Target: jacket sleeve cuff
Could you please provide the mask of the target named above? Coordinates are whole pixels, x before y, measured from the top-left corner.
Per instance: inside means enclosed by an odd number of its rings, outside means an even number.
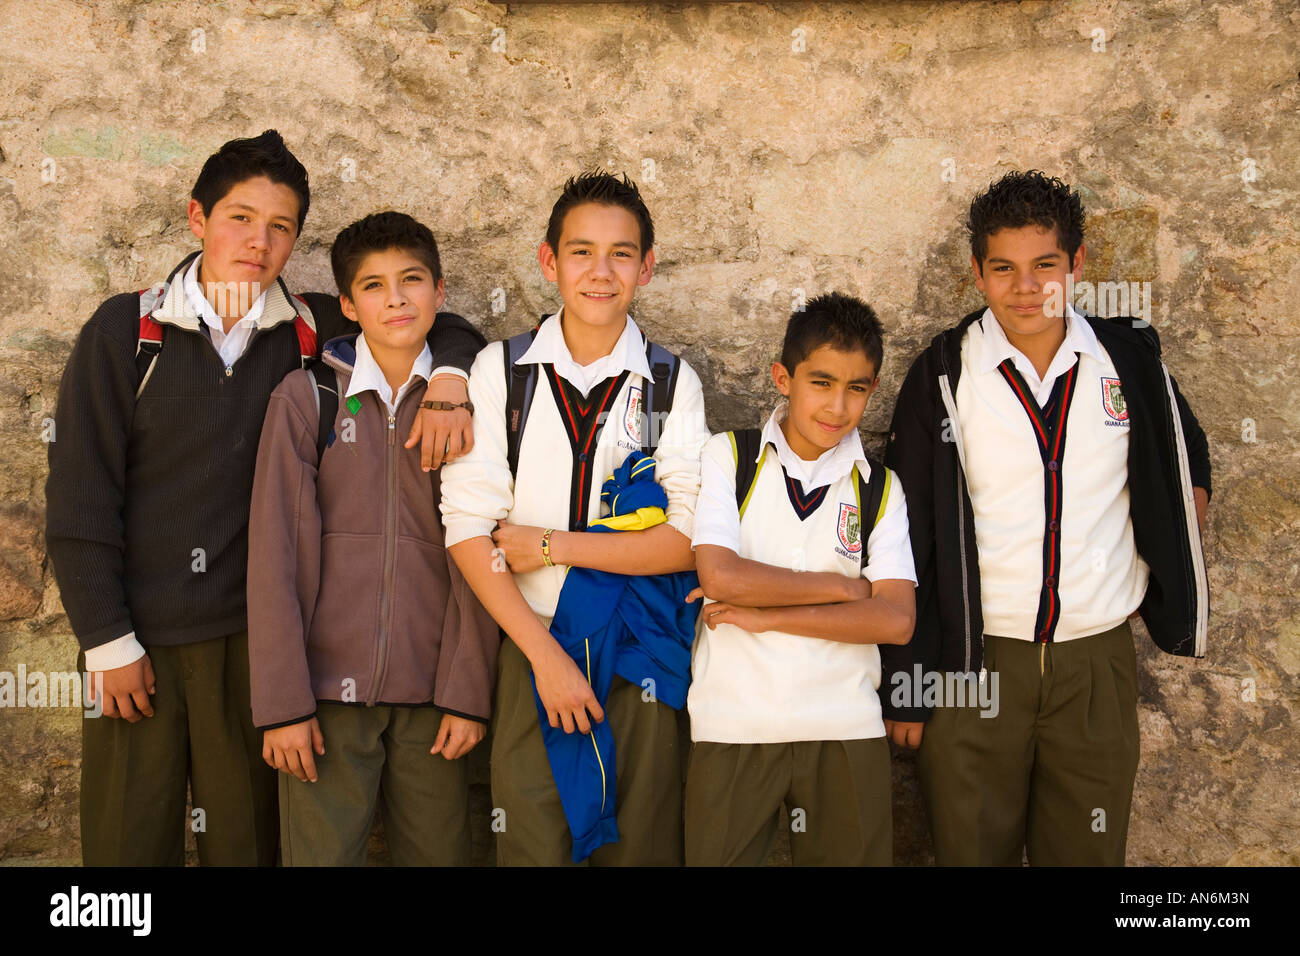
[[[489,718],[475,715],[458,711],[434,704],[442,713],[454,716],[486,725],[489,723]]]
[[[886,696],[881,702],[883,719],[901,722],[927,722],[932,714],[933,709],[926,707],[899,707],[891,706]]]
[[[85,667],[88,672],[103,672],[119,668],[135,662],[145,655],[146,651],[138,641],[133,631],[106,643],[85,650]]]
[[[271,724],[255,725],[255,729],[262,731],[267,731],[293,725],[304,722],[311,719],[316,716],[317,711],[313,710],[312,712],[304,716]]]

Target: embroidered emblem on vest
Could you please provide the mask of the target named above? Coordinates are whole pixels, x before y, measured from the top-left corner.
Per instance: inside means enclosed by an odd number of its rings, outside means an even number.
[[[841,544],[850,554],[857,555],[861,550],[862,544],[860,530],[860,518],[858,509],[854,504],[841,503],[838,517],[837,528],[838,537]]]
[[[1122,392],[1120,379],[1115,378],[1101,377],[1103,407],[1111,420],[1118,422],[1127,422],[1129,417],[1126,401]]]
[[[642,391],[640,387],[633,386],[628,389],[628,399],[623,424],[624,430],[629,439],[638,447],[643,444],[642,427],[642,421],[644,417],[644,404]]]

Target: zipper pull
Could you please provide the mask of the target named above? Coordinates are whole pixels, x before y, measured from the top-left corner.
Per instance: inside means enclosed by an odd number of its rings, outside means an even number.
[[[396,418],[394,413],[389,413],[388,418],[388,430],[387,443],[391,446],[395,444],[395,430]]]
[[[225,368],[225,376],[228,378],[233,376],[233,370],[232,366],[228,365]]]
[[[987,672],[985,667],[981,667],[979,675],[979,683],[982,687],[985,684]]]

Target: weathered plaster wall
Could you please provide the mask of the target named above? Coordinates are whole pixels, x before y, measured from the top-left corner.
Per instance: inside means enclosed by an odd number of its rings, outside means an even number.
[[[714,429],[757,422],[772,399],[765,368],[795,297],[839,288],[874,303],[889,330],[882,386],[868,411],[863,434],[878,451],[902,373],[925,341],[978,302],[959,221],[972,194],[1007,169],[1039,167],[1079,185],[1089,210],[1087,280],[1153,283],[1153,314],[1168,360],[1211,439],[1216,482],[1206,546],[1214,604],[1208,657],[1198,662],[1164,656],[1138,637],[1143,754],[1128,848],[1131,864],[1300,862],[1296,714],[1300,657],[1298,428],[1300,241],[1296,235],[1300,11],[1286,0],[1029,3],[779,3],[532,5],[481,2],[132,3],[0,2],[0,12],[0,516],[0,670],[71,670],[76,654],[43,545],[44,420],[52,414],[61,368],[80,325],[107,294],[150,285],[194,245],[184,221],[185,198],[203,159],[225,140],[278,127],[313,175],[312,213],[285,275],[295,287],[330,288],[327,248],[336,230],[363,213],[390,206],[422,217],[440,237],[450,304],[496,335],[521,329],[554,301],[534,258],[557,187],[568,174],[597,163],[626,170],[642,184],[659,230],[657,277],[638,299],[638,318],[701,371]],[[78,712],[74,709],[0,709],[0,861],[77,860]],[[898,861],[925,862],[929,855],[910,758],[895,759]],[[492,312],[495,289],[504,290],[505,312]]]

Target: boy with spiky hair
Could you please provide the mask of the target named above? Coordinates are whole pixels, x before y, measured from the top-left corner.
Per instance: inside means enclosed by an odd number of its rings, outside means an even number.
[[[888,865],[892,859],[889,752],[879,703],[880,645],[908,643],[914,619],[914,575],[904,492],[884,466],[865,457],[857,426],[878,383],[883,347],[880,323],[868,304],[835,292],[813,299],[789,318],[780,360],[772,365],[772,379],[784,398],[761,428],[718,434],[704,447],[693,543],[701,587],[690,598],[705,597],[689,695],[692,741],[686,793],[686,860],[688,865],[760,865],[766,857],[779,829],[781,802],[802,816],[790,829],[794,865]]]
[[[1006,175],[972,201],[968,225],[975,279],[988,304],[936,338],[912,365],[896,403],[887,458],[907,490],[918,586],[918,623],[912,644],[886,652],[886,724],[895,743],[919,748],[918,770],[940,864],[1020,865],[1027,851],[1030,864],[1122,865],[1139,750],[1136,663],[1129,617],[1139,612],[1157,645],[1170,654],[1201,657],[1205,652],[1209,596],[1200,537],[1211,488],[1207,440],[1161,359],[1158,337],[1147,323],[1127,317],[1104,320],[1076,313],[1061,293],[1082,274],[1084,213],[1078,195],[1057,179],[1031,171]],[[925,697],[916,684],[939,671],[974,675],[1000,692],[992,709]]]
[[[228,141],[204,163],[188,205],[188,227],[203,243],[153,289],[111,297],[86,322],[64,370],[56,416],[57,440],[50,442],[46,540],[65,607],[108,719],[84,719],[81,794],[82,858],[87,865],[180,865],[183,861],[187,787],[205,826],[196,829],[200,862],[245,865],[274,863],[278,829],[274,773],[261,762],[261,741],[250,720],[245,591],[249,505],[258,439],[270,394],[284,376],[314,358],[319,343],[348,329],[332,295],[291,296],[280,275],[305,220],[309,202],[308,173],[273,129],[257,137]],[[482,336],[457,316],[444,316],[433,335],[440,364],[466,367]],[[469,423],[466,412],[433,411],[425,433],[440,449]],[[451,375],[430,387],[430,400],[462,402],[466,386]]]
[[[442,484],[447,546],[477,595],[508,637],[500,651],[491,758],[494,806],[505,814],[497,834],[499,863],[558,865],[570,863],[575,845],[543,738],[533,684],[549,727],[588,734],[593,721],[610,720],[616,747],[615,763],[600,766],[617,773],[615,796],[617,831],[595,835],[590,863],[678,865],[682,860],[680,758],[676,712],[661,700],[639,670],[620,669],[602,706],[588,675],[550,632],[569,566],[627,575],[658,575],[692,568],[690,542],[699,477],[699,450],[708,437],[700,381],[691,366],[648,340],[628,313],[637,288],[649,282],[654,268],[654,223],[636,187],[630,180],[595,171],[570,179],[556,203],[537,256],[545,278],[557,284],[563,307],[532,332],[489,345],[475,360],[469,387],[476,420],[475,449],[446,469]],[[587,530],[602,514],[600,484],[635,450],[652,455],[667,502],[661,523],[610,535]]]
[[[285,865],[362,865],[376,806],[382,809],[389,849],[395,865],[461,865],[470,863],[467,760],[461,760],[485,735],[499,640],[494,626],[443,549],[437,473],[428,474],[392,437],[409,431],[434,365],[426,337],[446,296],[437,246],[429,229],[407,215],[388,211],[366,217],[341,231],[330,252],[343,312],[363,329],[325,344],[321,365],[291,373],[272,394],[260,442],[252,506],[248,592],[253,721],[263,732],[263,758],[279,771],[281,848]],[[337,436],[323,448],[317,438],[328,430]]]

